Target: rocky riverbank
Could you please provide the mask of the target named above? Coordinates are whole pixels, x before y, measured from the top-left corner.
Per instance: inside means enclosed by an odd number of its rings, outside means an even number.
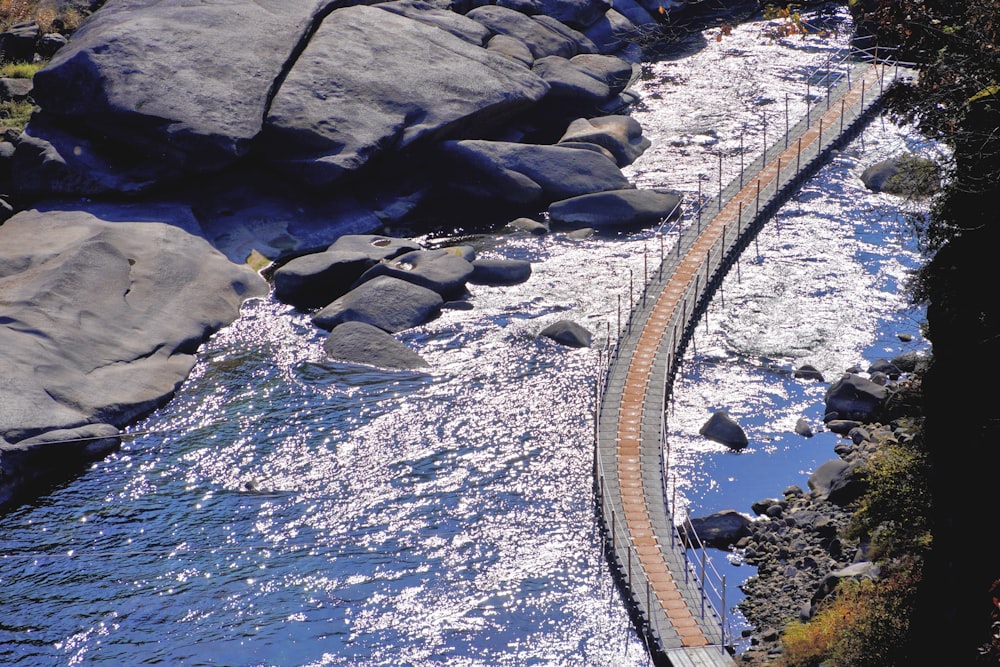
[[[759,500],[750,507],[757,519],[746,522],[744,532],[732,545],[741,558],[758,570],[742,587],[746,597],[738,607],[753,628],[743,634],[750,646],[737,657],[740,664],[754,666],[771,665],[781,653],[781,633],[788,622],[809,620],[823,599],[833,593],[842,579],[878,578],[881,567],[869,559],[868,545],[844,536],[854,510],[853,504],[867,488],[862,467],[886,444],[910,442],[920,430],[919,383],[926,357],[910,354],[871,365],[866,375],[885,384],[886,394],[867,417],[860,419],[840,419],[829,402],[825,427],[839,434],[842,439],[835,447],[837,457],[821,465],[809,478],[807,490],[791,485],[778,496]]]

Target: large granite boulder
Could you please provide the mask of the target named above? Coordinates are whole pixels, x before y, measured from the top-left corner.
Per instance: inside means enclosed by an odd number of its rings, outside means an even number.
[[[491,31],[482,24],[458,13],[435,6],[422,0],[391,0],[393,1],[379,3],[374,6],[438,28],[477,46],[485,46],[491,37]]]
[[[324,344],[325,353],[331,359],[344,362],[370,365],[390,369],[415,369],[430,366],[420,355],[388,333],[377,327],[363,322],[347,321],[335,327],[329,334]]]
[[[277,91],[267,115],[261,146],[264,157],[313,186],[325,185],[358,168],[382,152],[404,150],[420,140],[481,133],[541,99],[550,87],[524,66],[440,29],[392,12],[366,6],[337,9],[324,20]]]
[[[452,188],[469,196],[511,204],[543,207],[552,202],[589,193],[630,188],[632,186],[613,160],[598,152],[565,147],[476,140],[446,141],[442,146],[442,153],[453,169]]]
[[[374,262],[392,259],[406,253],[423,249],[420,244],[409,239],[370,234],[353,234],[341,236],[329,246],[328,251],[335,252],[362,253]]]
[[[554,226],[609,228],[632,228],[655,224],[667,219],[676,218],[680,212],[680,197],[672,193],[645,189],[627,189],[586,194],[553,203],[548,210],[550,223]]]
[[[85,142],[74,142],[58,135],[53,145],[64,163],[61,168],[82,176],[109,161],[127,174],[128,166],[140,161],[153,178],[135,178],[135,189],[174,178],[183,173],[215,170],[248,153],[253,139],[258,135],[274,86],[324,3],[320,0],[270,0],[262,2],[180,3],[155,0],[110,0],[75,32],[72,39],[34,79],[33,97],[42,110],[42,118],[57,122],[33,122],[32,137],[48,142],[50,131],[71,126]]]
[[[203,240],[174,225],[147,221],[152,218],[191,225],[191,212],[183,207],[121,209],[119,217],[102,219],[84,211],[23,211],[0,226],[0,391],[0,437],[11,444],[46,431],[102,422],[121,427],[161,405],[173,394],[192,368],[198,347],[212,333],[237,318],[242,300],[267,293],[266,283],[248,267],[232,263]]]
[[[384,275],[368,280],[313,315],[312,320],[315,325],[323,329],[330,330],[342,323],[352,321],[364,322],[390,333],[395,333],[423,324],[437,315],[443,303],[442,297],[432,290],[388,275]]]

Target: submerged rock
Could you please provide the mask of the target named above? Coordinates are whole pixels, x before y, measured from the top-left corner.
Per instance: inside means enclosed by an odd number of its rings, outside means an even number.
[[[540,333],[541,336],[547,337],[565,346],[581,348],[590,346],[592,342],[592,334],[582,326],[570,320],[561,320],[544,328]]]

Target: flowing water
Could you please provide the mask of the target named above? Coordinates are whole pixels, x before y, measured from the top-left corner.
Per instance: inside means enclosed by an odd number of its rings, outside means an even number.
[[[600,348],[617,325],[618,305],[659,257],[661,237],[647,230],[625,235],[590,237],[498,235],[463,238],[481,255],[529,259],[535,271],[528,282],[508,287],[471,286],[473,311],[445,311],[439,319],[399,336],[431,362],[431,371],[391,372],[329,362],[308,316],[266,298],[246,303],[242,318],[206,343],[194,373],[172,402],[134,429],[119,452],[95,464],[83,476],[4,516],[0,562],[0,662],[13,665],[542,665],[649,666],[604,558],[592,492],[593,392]],[[857,177],[865,166],[906,149],[933,152],[913,131],[877,119],[785,207],[731,272],[688,352],[670,410],[670,438],[678,506],[696,515],[729,508],[747,512],[752,501],[779,494],[833,455],[830,433],[806,440],[791,433],[799,415],[820,423],[824,385],[793,380],[785,370],[810,362],[829,379],[850,365],[920,346],[919,312],[907,307],[899,289],[917,259],[905,219],[913,205],[866,191]],[[636,87],[643,99],[634,113],[655,145],[626,172],[639,186],[682,190],[690,199],[717,183],[720,153],[725,181],[738,173],[741,146],[749,163],[768,132],[772,142],[784,125],[786,98],[792,122],[806,110],[805,76],[848,40],[849,21],[842,10],[828,16],[830,35],[773,39],[774,22],[753,21],[724,34],[710,29],[664,60],[647,64]],[[752,445],[737,456],[698,437],[697,430],[714,409],[727,409],[746,428]],[[563,317],[579,322],[596,334],[591,349],[563,348],[536,333]],[[712,558],[730,579],[729,604],[738,602],[737,583],[753,572],[735,557],[716,551]]]

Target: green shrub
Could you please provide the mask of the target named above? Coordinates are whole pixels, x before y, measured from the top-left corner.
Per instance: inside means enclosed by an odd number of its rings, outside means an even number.
[[[928,481],[929,467],[927,455],[922,446],[922,439],[918,438],[907,444],[885,443],[869,462],[858,470],[868,480],[869,490],[861,499],[847,530],[848,537],[855,539],[871,538],[872,559],[889,559],[906,554],[921,554],[930,547],[930,520],[931,498]]]

